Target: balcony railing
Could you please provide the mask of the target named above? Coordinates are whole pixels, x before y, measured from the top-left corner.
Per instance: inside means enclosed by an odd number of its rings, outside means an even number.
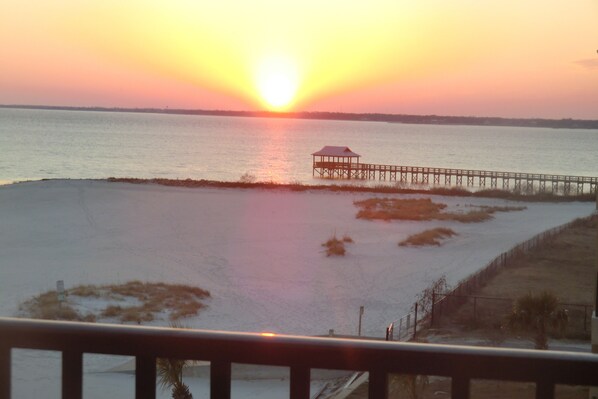
[[[481,379],[536,382],[536,398],[554,398],[555,384],[598,386],[598,355],[562,352],[467,347],[376,341],[302,337],[144,327],[0,318],[0,399],[11,398],[11,348],[20,348],[62,351],[62,398],[77,399],[82,397],[83,353],[126,355],[136,357],[135,398],[156,398],[156,358],[174,358],[210,361],[210,398],[215,399],[229,399],[231,391],[231,363],[283,366],[290,367],[290,399],[310,399],[310,369],[360,370],[369,372],[369,398],[386,399],[389,373],[432,375],[451,377],[451,398],[456,399],[469,398],[470,379]]]

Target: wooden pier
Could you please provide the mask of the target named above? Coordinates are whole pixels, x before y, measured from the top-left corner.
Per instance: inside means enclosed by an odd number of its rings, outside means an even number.
[[[318,152],[313,154],[313,176],[324,178],[393,181],[406,184],[423,185],[465,186],[470,187],[510,190],[518,192],[541,192],[561,193],[565,195],[582,194],[588,189],[590,194],[597,194],[598,177],[576,176],[545,174],[490,171],[463,169],[369,164],[359,162],[359,155],[351,152],[347,147],[325,147]],[[340,149],[345,149],[340,157],[337,152],[327,152],[326,149]]]

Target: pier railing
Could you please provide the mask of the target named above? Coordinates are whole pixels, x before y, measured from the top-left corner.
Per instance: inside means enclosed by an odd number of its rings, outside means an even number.
[[[237,363],[290,367],[290,399],[310,399],[310,369],[360,370],[369,372],[369,399],[387,399],[389,374],[394,373],[451,377],[451,398],[456,399],[468,399],[470,394],[470,381],[478,379],[530,382],[536,383],[536,398],[554,398],[555,384],[598,386],[598,355],[577,353],[466,347],[375,341],[252,334],[113,325],[0,318],[0,399],[11,398],[11,348],[25,348],[58,351],[62,352],[62,398],[77,399],[82,397],[83,375],[82,358],[84,353],[96,353],[135,356],[136,360],[135,383],[135,398],[156,398],[156,358],[172,358],[210,361],[210,399],[229,399],[231,395],[231,364]]]
[[[386,180],[414,184],[452,185],[485,188],[498,188],[517,191],[534,192],[560,192],[566,194],[576,193],[581,195],[588,187],[590,193],[597,193],[598,177],[512,172],[475,170],[471,169],[424,167],[357,163],[329,162],[313,162],[313,175],[325,178],[338,178],[372,180]]]

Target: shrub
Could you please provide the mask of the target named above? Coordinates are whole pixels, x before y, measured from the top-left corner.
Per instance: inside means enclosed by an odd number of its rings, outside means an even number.
[[[435,293],[445,293],[450,290],[450,286],[447,282],[445,274],[440,277],[434,281],[419,294],[416,299],[418,306],[419,311],[424,315],[428,315],[432,308]]]
[[[548,342],[547,335],[549,330],[564,332],[568,322],[568,316],[566,311],[559,308],[557,297],[553,293],[545,291],[537,295],[529,293],[517,299],[511,313],[508,318],[508,325],[513,329],[518,329],[527,331],[533,334],[533,338],[536,349],[548,349]]]
[[[247,172],[242,175],[241,176],[239,180],[240,183],[248,184],[252,184],[256,182],[257,179],[256,176]]]

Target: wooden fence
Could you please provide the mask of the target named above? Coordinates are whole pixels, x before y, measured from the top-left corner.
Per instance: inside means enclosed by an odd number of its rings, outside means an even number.
[[[431,309],[420,309],[419,316],[415,310],[390,323],[386,328],[386,334],[387,340],[409,341],[415,339],[418,330],[425,327],[433,326],[436,320],[444,315],[455,310],[465,302],[467,298],[483,286],[501,270],[506,267],[514,260],[543,244],[551,240],[557,235],[581,221],[588,221],[595,215],[591,215],[585,218],[578,219],[543,232],[515,246],[509,250],[499,255],[477,272],[462,280],[451,290],[433,299]]]

